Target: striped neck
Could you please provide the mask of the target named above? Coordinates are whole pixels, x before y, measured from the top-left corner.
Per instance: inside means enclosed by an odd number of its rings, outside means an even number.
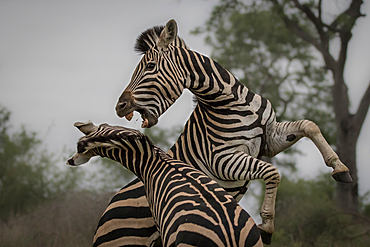
[[[147,137],[138,139],[131,140],[127,146],[127,141],[124,145],[116,146],[118,145],[110,146],[102,146],[93,150],[94,153],[99,156],[108,158],[121,164],[126,168],[135,174],[140,180],[144,181],[148,177],[155,166],[159,158],[158,152],[161,150],[147,141]]]
[[[172,61],[177,61],[178,65],[181,69],[184,75],[184,87],[190,90],[193,94],[197,96],[198,100],[204,104],[214,106],[223,106],[242,98],[244,93],[246,95],[249,90],[236,79],[231,73],[216,62],[209,58],[198,53],[197,52],[177,47],[174,50]],[[179,57],[184,57],[184,59],[179,59]]]

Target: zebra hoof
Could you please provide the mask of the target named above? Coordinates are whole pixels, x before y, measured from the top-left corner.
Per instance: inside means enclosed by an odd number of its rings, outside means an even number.
[[[271,244],[272,233],[268,233],[265,231],[259,228],[258,227],[261,237],[262,241],[264,244],[269,245]]]
[[[344,171],[346,172],[341,172],[333,174],[332,175],[332,176],[336,181],[344,183],[352,183],[353,181],[353,180],[351,176],[348,171]]]

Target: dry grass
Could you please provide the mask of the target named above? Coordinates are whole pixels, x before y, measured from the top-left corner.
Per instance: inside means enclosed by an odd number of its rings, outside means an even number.
[[[0,246],[13,247],[31,246],[46,247],[91,246],[93,237],[98,220],[106,207],[113,193],[102,193],[98,195],[87,192],[72,192],[67,195],[61,197],[54,201],[46,203],[41,206],[33,212],[19,217],[12,217],[6,222],[0,222]]]

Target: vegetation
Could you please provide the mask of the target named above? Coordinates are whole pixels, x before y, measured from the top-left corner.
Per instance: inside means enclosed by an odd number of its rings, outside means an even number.
[[[68,167],[64,165],[71,153],[56,155],[43,148],[43,142],[38,137],[37,133],[28,131],[24,125],[19,132],[14,131],[9,124],[11,113],[4,107],[0,106],[0,247],[23,246],[91,246],[92,240],[98,220],[105,209],[114,193],[121,187],[134,178],[133,174],[119,164],[108,159],[97,158],[93,160],[86,166],[76,168]],[[169,149],[170,145],[179,133],[178,127],[169,132],[155,127],[149,133],[153,141],[157,142],[162,148]]]
[[[368,246],[370,239],[370,219],[365,211],[370,205],[362,205],[359,210],[361,214],[344,212],[336,210],[335,199],[336,195],[335,182],[330,180],[330,174],[323,174],[317,178],[309,181],[301,179],[295,181],[283,178],[278,190],[276,208],[276,232],[274,233],[271,246],[335,246],[339,247],[350,246]]]
[[[60,162],[64,163],[66,159],[58,160],[46,150],[42,148],[42,141],[37,138],[37,133],[31,133],[24,127],[18,132],[11,134],[9,124],[10,113],[4,108],[0,108],[0,163],[1,167],[0,186],[0,207],[1,212],[0,225],[0,247],[45,246],[65,247],[74,246],[91,246],[93,236],[98,221],[115,191],[134,176],[118,164],[101,159],[92,162],[87,170],[96,170],[96,172],[85,174],[83,168],[70,168],[62,170],[55,165]],[[370,223],[370,205],[367,198],[361,198],[360,214],[346,213],[335,210],[335,199],[336,195],[335,182],[328,178],[331,175],[327,174],[311,181],[301,180],[289,180],[284,176],[279,187],[276,208],[276,231],[273,237],[272,246],[367,246],[369,241]],[[164,130],[159,128],[151,131],[152,138],[168,149],[170,141],[164,139],[173,138],[178,135],[176,128],[169,134],[163,136]],[[261,201],[263,195],[256,195]]]
[[[25,214],[9,217],[7,222],[0,221],[0,247],[27,247],[32,246],[77,247],[92,246],[92,241],[96,226],[99,219],[114,193],[95,193],[83,191],[71,192],[60,196],[39,205],[36,209]]]
[[[0,219],[6,221],[11,215],[17,215],[28,212],[37,206],[49,200],[53,199],[58,195],[65,193],[75,187],[79,177],[78,171],[73,172],[70,170],[62,170],[61,167],[56,166],[58,157],[55,156],[42,149],[42,142],[37,137],[36,133],[27,131],[23,126],[19,132],[11,134],[9,124],[10,112],[0,105]]]
[[[174,126],[169,130],[154,126],[154,127],[144,129],[144,134],[145,134],[150,138],[152,142],[156,144],[158,147],[167,152],[172,146],[176,141],[182,131],[182,126]]]
[[[87,172],[88,169],[70,168],[65,166],[68,155],[56,155],[43,148],[43,142],[38,138],[37,133],[30,132],[23,125],[20,131],[13,131],[10,125],[10,112],[5,108],[0,106],[0,246],[91,246],[93,234],[98,221],[114,192],[134,176],[118,165],[108,160],[99,159],[91,164],[93,172]]]

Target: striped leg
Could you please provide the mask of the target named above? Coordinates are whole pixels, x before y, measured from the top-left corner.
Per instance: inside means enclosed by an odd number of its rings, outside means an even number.
[[[115,194],[99,221],[94,237],[93,242],[93,247],[102,246],[162,246],[161,239],[148,204],[143,183],[139,179],[135,179]]]
[[[332,176],[336,180],[340,182],[352,182],[352,178],[349,174],[349,170],[340,160],[337,154],[333,150],[322,135],[320,130],[318,126],[311,121],[307,120],[301,120],[294,122],[282,122],[284,123],[273,122],[267,129],[267,136],[266,140],[267,142],[265,155],[269,157],[273,157],[280,152],[286,149],[298,141],[302,137],[309,137],[319,150],[327,166],[333,168]]]
[[[234,177],[231,179],[242,180],[246,180],[248,181],[257,179],[261,179],[265,181],[266,186],[264,199],[260,210],[260,214],[262,221],[262,223],[258,225],[263,241],[266,245],[271,243],[271,237],[274,231],[275,202],[276,198],[277,189],[280,182],[280,176],[276,167],[269,163],[250,156],[245,153],[241,151],[233,152],[234,159],[240,161],[237,167],[237,170],[233,172]]]

